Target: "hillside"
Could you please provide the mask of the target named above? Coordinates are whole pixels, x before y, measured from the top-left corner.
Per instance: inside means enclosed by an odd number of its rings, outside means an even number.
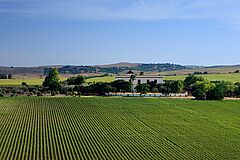
[[[19,75],[24,76],[40,76],[48,73],[49,69],[54,67],[59,69],[60,74],[66,75],[68,74],[72,75],[73,74],[92,74],[96,75],[108,73],[111,74],[118,74],[125,73],[129,70],[133,70],[137,73],[142,71],[147,73],[145,74],[151,74],[172,75],[184,75],[189,74],[195,72],[207,72],[213,74],[217,74],[228,73],[233,72],[237,70],[240,70],[240,65],[218,66],[211,66],[207,67],[191,65],[192,66],[186,66],[174,64],[166,63],[148,63],[150,64],[134,63],[123,62],[119,63],[106,65],[84,66],[77,66],[69,65],[65,66],[61,65],[50,66],[28,67],[8,67],[0,66],[0,74],[12,74],[15,76]]]
[[[181,65],[166,63],[160,63],[154,64],[156,63],[148,64],[140,64],[132,63],[134,64],[128,63],[119,63],[117,64],[106,65],[100,66],[64,66],[58,69],[60,74],[73,74],[92,73],[102,73],[119,74],[123,72],[125,73],[130,70],[134,71],[152,72],[172,71],[177,70],[187,69],[187,67]],[[45,74],[47,73],[50,68],[45,68],[44,73]]]
[[[99,65],[93,65],[96,67],[105,68],[120,67],[130,67],[128,68],[133,67],[138,67],[136,66],[143,64],[141,63],[133,63],[125,62],[122,62],[113,64]]]
[[[180,70],[170,71],[162,72],[159,74],[166,75],[174,75],[172,74],[181,75],[185,75],[190,74],[194,72],[207,72],[211,74],[221,74],[232,73],[237,70],[240,70],[240,65],[230,65],[228,66],[211,66],[207,67],[193,68],[186,69]]]

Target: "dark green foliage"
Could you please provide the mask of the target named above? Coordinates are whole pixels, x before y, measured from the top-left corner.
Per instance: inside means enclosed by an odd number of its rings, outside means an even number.
[[[150,85],[148,84],[138,84],[135,88],[137,92],[144,94],[148,92],[150,92]]]
[[[8,79],[8,75],[6,74],[0,74],[0,79]]]
[[[71,77],[66,80],[68,86],[69,85],[75,85],[75,77]]]
[[[110,83],[102,82],[98,82],[94,84],[92,84],[89,86],[84,87],[82,91],[85,94],[94,94],[101,95],[105,95],[106,93],[113,92],[117,89],[113,87],[112,87]]]
[[[140,76],[143,76],[144,74],[144,72],[142,70],[140,73]]]
[[[240,73],[240,70],[237,70],[232,73]]]
[[[240,81],[239,83],[235,83],[236,89],[235,87],[234,94],[235,96],[240,97]]]
[[[206,99],[209,100],[220,100],[224,99],[224,86],[220,85],[222,84],[218,84],[216,85],[208,91],[207,91],[206,95]]]
[[[171,93],[179,93],[183,92],[184,86],[184,85],[183,81],[179,80],[175,81],[172,81],[171,86]]]
[[[178,70],[187,69],[187,67],[175,64],[165,63],[161,63],[163,64],[142,64],[138,66],[134,69],[131,70],[136,70],[141,71],[148,72],[152,71],[150,72],[156,71],[154,72],[158,71],[156,72],[171,71]]]
[[[12,74],[8,74],[8,79],[12,79],[13,77],[13,75]]]
[[[152,81],[148,83],[150,86],[150,92],[158,92],[157,85],[158,84],[154,81]]]
[[[80,85],[84,83],[85,83],[85,78],[83,76],[79,75],[76,77],[71,77],[67,79],[67,84],[70,85]]]
[[[202,77],[197,76],[193,75],[188,75],[190,76],[186,77],[185,81],[184,79],[184,84],[186,91],[190,92],[194,91],[192,89],[192,87],[196,82],[200,81],[204,81],[204,78]]]
[[[116,90],[114,91],[119,92],[127,92],[131,91],[131,83],[129,82],[127,82],[123,80],[115,80],[117,81],[113,81],[111,84],[111,86],[115,88]]]
[[[230,82],[224,81],[219,81],[221,82],[217,82],[216,85],[219,85],[224,91],[224,96],[229,97],[234,97],[234,91],[236,90],[237,86],[234,84]]]
[[[51,96],[55,96],[56,94],[56,92],[55,91],[51,91]]]
[[[20,84],[26,86],[28,84],[26,82],[22,82],[22,84]]]
[[[197,89],[193,91],[192,94],[195,98],[197,100],[204,100],[206,98],[206,94],[203,90],[199,89]]]
[[[40,92],[37,92],[37,96],[42,96],[44,95]]]
[[[53,69],[49,71],[48,76],[46,76],[45,80],[43,82],[43,86],[47,88],[47,89],[52,91],[56,91],[60,90],[61,87],[60,82],[58,77],[59,75],[58,70],[55,68],[53,68]]]
[[[180,93],[184,91],[183,88],[184,90],[184,86],[183,81],[177,80],[179,81],[165,81],[165,83],[163,84],[158,84],[157,87],[159,91],[160,92],[168,95],[170,93]]]
[[[105,67],[86,66],[64,66],[58,69],[60,74],[72,74],[91,73],[96,73],[100,72],[105,73],[110,73],[117,74],[124,71],[133,70],[145,72],[154,71],[154,72],[171,71],[176,70],[187,69],[187,67],[175,64],[165,63],[161,64],[141,64],[137,66],[129,67],[125,66],[113,67],[109,67],[103,68]],[[48,72],[52,69],[50,68],[45,68],[44,70],[44,74],[48,76]]]

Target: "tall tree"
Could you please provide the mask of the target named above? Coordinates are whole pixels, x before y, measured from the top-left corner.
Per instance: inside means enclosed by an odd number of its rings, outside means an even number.
[[[140,92],[142,94],[146,94],[144,93],[150,92],[150,85],[145,83],[143,84],[139,84],[134,88],[138,91],[136,92]]]
[[[60,88],[61,87],[59,79],[59,74],[57,69],[55,68],[54,68],[50,70],[48,74],[48,76],[46,76],[44,81],[43,82],[43,86],[47,88],[48,90],[53,91],[58,91]]]
[[[130,80],[129,80],[131,84],[131,89],[133,93],[134,88],[133,87],[133,82],[136,78],[136,76],[137,75],[133,74],[130,76]]]

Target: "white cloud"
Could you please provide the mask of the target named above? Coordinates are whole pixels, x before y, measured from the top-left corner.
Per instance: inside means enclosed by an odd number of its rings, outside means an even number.
[[[240,23],[240,0],[72,0],[70,1],[62,0],[0,0],[0,15],[8,16],[12,15],[25,16],[41,16],[54,17],[65,18],[88,19],[95,19],[114,20],[123,19],[146,20],[151,20],[174,19],[178,20],[195,19],[201,19],[216,20],[236,24]]]

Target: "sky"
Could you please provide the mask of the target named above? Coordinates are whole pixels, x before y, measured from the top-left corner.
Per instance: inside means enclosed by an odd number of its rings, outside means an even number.
[[[84,65],[107,64],[122,62],[157,63],[173,63],[187,65],[210,65],[233,64],[240,64],[240,0],[67,0],[0,0],[0,66],[28,66],[51,65],[61,64],[66,65]]]

